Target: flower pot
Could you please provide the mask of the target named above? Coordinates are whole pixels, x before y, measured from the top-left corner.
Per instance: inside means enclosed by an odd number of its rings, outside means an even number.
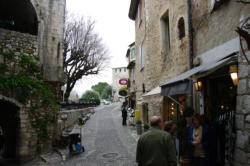
[[[136,124],[136,126],[137,134],[140,135],[142,134],[142,125],[140,124]]]
[[[145,129],[144,127],[144,132],[146,132],[150,129]]]

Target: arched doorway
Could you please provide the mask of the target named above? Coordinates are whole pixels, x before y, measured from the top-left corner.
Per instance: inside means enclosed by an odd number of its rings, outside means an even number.
[[[20,119],[19,118],[19,107],[12,103],[5,100],[0,100],[0,127],[2,131],[0,132],[2,133],[1,136],[3,138],[1,142],[0,159],[0,165],[2,161],[3,163],[3,160],[7,160],[13,162],[17,159],[18,135]]]
[[[35,9],[29,0],[1,0],[0,3],[0,28],[2,28],[20,32],[24,33],[28,33],[33,35],[37,35],[38,33],[38,21]]]

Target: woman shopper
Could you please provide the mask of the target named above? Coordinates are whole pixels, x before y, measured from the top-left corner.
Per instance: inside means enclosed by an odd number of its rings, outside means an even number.
[[[209,166],[209,146],[208,148],[209,142],[209,129],[208,125],[202,125],[202,120],[200,115],[199,114],[195,114],[192,118],[192,122],[193,126],[190,127],[188,133],[188,142],[191,146],[190,156],[191,160],[191,164],[194,166]]]

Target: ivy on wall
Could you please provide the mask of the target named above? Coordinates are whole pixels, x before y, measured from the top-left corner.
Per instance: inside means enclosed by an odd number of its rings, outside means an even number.
[[[2,61],[0,64],[0,92],[7,96],[13,97],[20,102],[27,106],[28,115],[32,126],[36,131],[38,135],[38,140],[44,140],[48,139],[48,123],[56,121],[56,111],[58,108],[53,94],[46,84],[43,78],[43,74],[38,62],[39,58],[35,56],[23,54],[19,55],[12,52],[5,53],[0,49],[0,56],[2,56]]]

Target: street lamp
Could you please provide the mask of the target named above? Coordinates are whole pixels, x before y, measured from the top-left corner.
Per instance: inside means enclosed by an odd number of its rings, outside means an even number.
[[[234,85],[237,86],[238,84],[238,78],[237,65],[231,65],[229,69],[229,72]]]

